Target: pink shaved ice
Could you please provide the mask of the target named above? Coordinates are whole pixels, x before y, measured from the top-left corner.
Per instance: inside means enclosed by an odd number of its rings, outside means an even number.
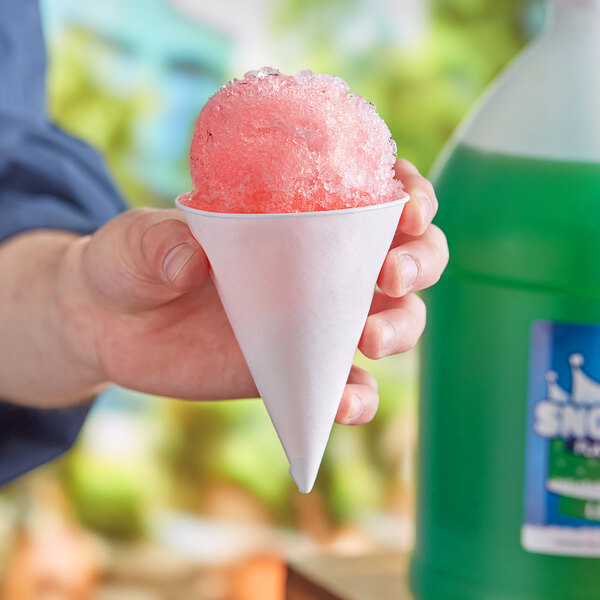
[[[348,208],[389,202],[403,196],[402,184],[394,178],[395,146],[388,128],[372,104],[356,94],[349,93],[349,86],[337,76],[301,71],[295,76],[287,76],[267,67],[226,84],[207,101],[197,119],[190,151],[190,169],[194,191],[181,197],[182,204],[206,211],[232,213],[277,213],[308,212]]]

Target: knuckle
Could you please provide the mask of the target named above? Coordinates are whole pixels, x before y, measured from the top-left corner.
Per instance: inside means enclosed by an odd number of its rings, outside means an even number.
[[[375,388],[377,387],[377,381],[371,372],[356,365],[352,365],[350,372],[350,376],[348,380],[352,383],[361,383],[370,387]]]
[[[434,224],[430,224],[430,233],[432,237],[440,247],[444,247],[447,252],[447,240],[446,236],[440,227]]]
[[[427,306],[424,300],[419,296],[415,294],[414,298],[416,302],[417,309],[419,313],[421,321],[421,327],[424,328],[427,316]]]
[[[151,224],[151,220],[156,211],[152,209],[144,208],[137,208],[127,212],[127,222],[125,228],[126,235],[133,237],[143,237],[146,231]]]
[[[373,402],[372,406],[367,407],[365,410],[364,415],[361,421],[364,424],[368,423],[372,421],[376,415],[378,410],[378,402]]]
[[[155,209],[144,207],[132,209],[129,212],[131,219],[132,223],[146,223],[156,214],[157,210]]]
[[[428,246],[431,258],[432,266],[434,266],[432,273],[431,284],[437,282],[440,278],[449,260],[449,250],[447,240],[445,235],[440,228],[434,225],[430,225]]]
[[[407,176],[410,174],[419,174],[418,170],[413,163],[408,160],[404,158],[397,158],[395,164],[395,170],[398,175],[406,174]]]
[[[357,422],[363,424],[370,422],[376,415],[379,405],[379,397],[377,393],[363,389],[361,391],[362,409]]]
[[[406,178],[405,181],[407,192],[421,205],[421,209],[424,213],[423,217],[428,225],[438,211],[438,203],[434,188],[430,181],[418,174],[413,174]]]
[[[380,347],[378,340],[377,329],[375,321],[372,317],[369,317],[359,344],[362,352],[368,359],[376,359],[380,358]]]
[[[347,423],[352,409],[352,397],[356,388],[355,384],[348,384],[345,388],[340,402],[336,416],[336,421],[343,423]]]
[[[422,184],[424,188],[424,189],[430,197],[430,200],[437,200],[436,197],[435,191],[433,185],[430,180],[424,177],[422,177]]]
[[[434,186],[430,180],[426,178],[424,178],[425,186],[427,190],[430,197],[430,201],[431,201],[433,205],[437,207],[438,203],[437,197]]]
[[[431,182],[427,179],[423,177],[423,190],[425,194],[430,213],[430,220],[432,220],[436,214],[439,206],[435,190]]]
[[[426,321],[426,306],[422,299],[413,294],[411,298],[411,302],[412,306],[408,312],[409,316],[409,334],[407,338],[410,348],[414,348],[417,344],[424,330]]]
[[[366,370],[362,369],[364,377],[365,384],[372,388],[376,390],[378,389],[378,384],[376,379],[374,375],[373,374]]]

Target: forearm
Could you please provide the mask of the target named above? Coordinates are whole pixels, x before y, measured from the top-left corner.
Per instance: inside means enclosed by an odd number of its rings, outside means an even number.
[[[90,359],[89,352],[74,345],[72,331],[80,325],[76,305],[65,306],[62,300],[65,288],[74,286],[71,280],[77,276],[70,267],[83,240],[73,234],[56,231],[35,231],[15,236],[0,245],[0,398],[19,404],[46,408],[70,405],[90,399],[102,388],[104,382]]]

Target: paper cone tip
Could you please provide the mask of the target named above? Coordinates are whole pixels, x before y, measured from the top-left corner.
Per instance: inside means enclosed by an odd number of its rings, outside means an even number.
[[[299,491],[304,494],[308,494],[312,490],[319,470],[320,462],[315,466],[311,466],[307,458],[305,457],[295,457],[290,460],[290,466],[289,471],[297,486]]]

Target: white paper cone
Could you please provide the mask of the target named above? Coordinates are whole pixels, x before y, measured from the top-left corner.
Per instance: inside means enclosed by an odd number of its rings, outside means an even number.
[[[305,213],[248,215],[204,212],[181,205],[192,232],[207,254],[216,286],[234,331],[290,464],[290,472],[301,492],[308,493],[313,487],[372,299],[377,278],[394,235],[407,196],[393,202],[352,209]]]

